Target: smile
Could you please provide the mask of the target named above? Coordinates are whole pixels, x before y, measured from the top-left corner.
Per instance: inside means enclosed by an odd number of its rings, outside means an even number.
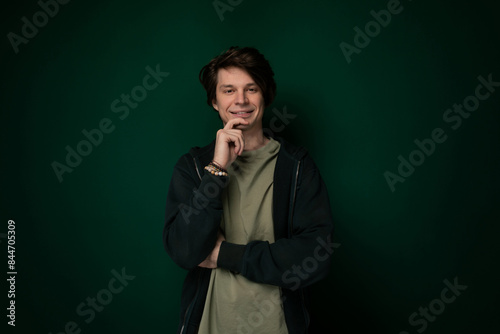
[[[253,111],[254,110],[251,110],[247,111],[230,111],[231,114],[237,117],[246,117],[250,116]]]

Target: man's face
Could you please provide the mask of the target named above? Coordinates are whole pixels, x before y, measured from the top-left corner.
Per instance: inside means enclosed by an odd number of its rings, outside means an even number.
[[[216,91],[216,99],[213,103],[213,107],[218,111],[224,125],[230,120],[236,118],[241,118],[247,121],[249,125],[238,125],[236,128],[246,131],[262,131],[262,121],[265,105],[263,95],[259,87],[248,73],[244,70],[234,67],[218,70],[218,81]]]

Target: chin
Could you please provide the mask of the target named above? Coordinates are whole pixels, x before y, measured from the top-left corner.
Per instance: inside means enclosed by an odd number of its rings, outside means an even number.
[[[239,124],[235,126],[235,128],[240,129],[242,130],[247,129],[252,125],[250,124]]]

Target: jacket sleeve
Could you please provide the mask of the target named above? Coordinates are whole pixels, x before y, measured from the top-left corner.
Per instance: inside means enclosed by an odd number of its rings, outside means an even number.
[[[279,239],[271,244],[266,241],[253,241],[245,245],[241,245],[223,242],[220,249],[218,260],[218,266],[238,273],[255,282],[274,285],[294,290],[317,282],[328,274],[331,255],[337,244],[332,243],[331,237],[333,226],[330,205],[326,187],[312,159],[307,156],[304,159],[304,167],[298,184],[292,220],[292,237]]]
[[[221,194],[228,181],[227,177],[213,175],[204,170],[200,170],[201,180],[196,171],[195,163],[190,155],[183,155],[175,165],[167,196],[165,225],[163,231],[163,243],[167,252],[176,264],[185,269],[189,270],[194,268],[210,254],[215,245],[222,214]]]

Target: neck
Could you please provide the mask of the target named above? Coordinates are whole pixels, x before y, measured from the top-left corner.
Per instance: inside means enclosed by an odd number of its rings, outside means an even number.
[[[245,142],[245,146],[244,151],[249,151],[256,150],[264,146],[268,143],[269,139],[265,137],[262,131],[260,131],[256,133],[247,133],[243,132]]]

